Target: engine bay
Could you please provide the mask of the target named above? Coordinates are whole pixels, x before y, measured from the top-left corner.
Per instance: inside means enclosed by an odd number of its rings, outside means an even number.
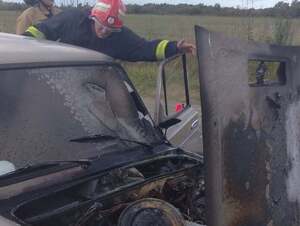
[[[137,225],[182,225],[185,220],[201,224],[205,224],[205,202],[204,198],[205,192],[203,174],[203,165],[198,159],[187,155],[175,155],[171,154],[146,160],[122,167],[113,169],[90,176],[83,181],[77,182],[72,182],[72,184],[56,190],[55,192],[46,192],[38,198],[30,199],[23,202],[13,209],[10,213],[18,222],[25,225],[44,226],[114,226]]]

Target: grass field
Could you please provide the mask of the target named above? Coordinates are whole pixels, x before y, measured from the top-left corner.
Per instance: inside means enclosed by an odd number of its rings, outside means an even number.
[[[164,38],[174,40],[185,39],[189,41],[194,41],[194,25],[199,25],[211,30],[221,32],[231,36],[239,37],[243,39],[251,38],[255,40],[264,41],[273,39],[274,33],[275,18],[251,18],[229,17],[203,16],[184,16],[168,15],[164,16],[154,15],[127,15],[125,18],[125,23],[136,32],[147,39]],[[123,64],[140,93],[144,96],[152,97],[155,92],[155,87],[157,71],[157,63],[123,63]],[[15,21],[20,12],[10,11],[0,11],[0,31],[5,32],[14,33],[15,29]],[[197,74],[197,65],[195,57],[189,57],[189,72],[192,98],[199,103],[199,98]],[[292,25],[293,35],[292,44],[300,44],[300,29],[296,29],[300,26],[300,20],[293,20]]]

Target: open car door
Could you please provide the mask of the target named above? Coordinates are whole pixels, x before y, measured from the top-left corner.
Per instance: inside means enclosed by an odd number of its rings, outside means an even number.
[[[188,152],[192,152],[202,154],[202,142],[200,126],[201,125],[199,113],[200,107],[195,107],[190,104],[189,83],[186,58],[186,55],[178,55],[165,60],[160,64],[158,77],[157,80],[157,84],[155,108],[154,119],[156,126],[162,129],[165,134],[167,140],[175,146],[179,147]]]
[[[299,209],[300,199],[300,79],[300,47],[278,46],[243,41],[226,37],[222,35],[210,32],[200,27],[196,27],[196,36],[199,65],[200,88],[202,101],[204,150],[204,155],[206,163],[206,185],[208,209],[208,226],[257,226],[261,225],[272,226],[281,226],[286,225],[293,226],[300,225],[300,213]]]

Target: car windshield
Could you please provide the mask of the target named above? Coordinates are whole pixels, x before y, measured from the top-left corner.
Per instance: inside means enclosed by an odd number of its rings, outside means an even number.
[[[0,133],[1,137],[0,142],[1,153],[0,161],[13,163],[18,168],[45,161],[60,160],[72,160],[89,157],[100,156],[107,152],[125,150],[135,147],[147,148],[138,142],[149,144],[159,141],[159,139],[148,116],[139,112],[136,102],[136,98],[133,98],[134,89],[120,68],[116,66],[100,65],[96,66],[77,66],[24,69],[0,71]],[[92,139],[88,142],[72,142],[70,141],[94,135],[103,135],[120,138],[121,139]]]

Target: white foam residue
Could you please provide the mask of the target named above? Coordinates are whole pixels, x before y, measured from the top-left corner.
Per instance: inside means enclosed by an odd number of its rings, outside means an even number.
[[[94,104],[93,102],[95,98],[92,98],[90,93],[87,88],[83,86],[84,82],[98,74],[100,72],[97,73],[91,70],[80,71],[75,69],[70,68],[64,69],[60,68],[56,70],[52,68],[53,69],[45,69],[35,70],[36,74],[48,84],[54,92],[57,92],[64,97],[64,105],[68,107],[76,120],[80,122],[84,129],[86,131],[90,134],[94,134],[103,133],[103,125],[100,120],[93,115],[91,115],[90,109]],[[104,94],[102,95],[105,96],[105,91],[103,90]],[[102,131],[99,130],[101,127]],[[109,131],[106,132],[109,134]]]

